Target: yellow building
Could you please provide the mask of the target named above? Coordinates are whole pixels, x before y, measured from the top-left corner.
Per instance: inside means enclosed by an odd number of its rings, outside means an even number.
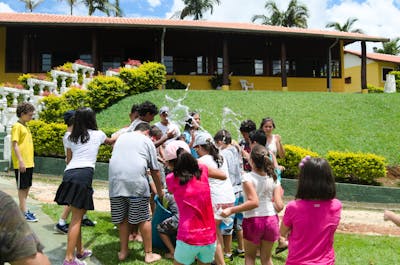
[[[201,21],[131,18],[57,15],[28,13],[0,13],[0,82],[15,82],[21,73],[44,73],[56,66],[79,59],[91,64],[98,71],[104,72],[110,68],[117,68],[130,58],[142,61],[155,61],[163,63],[166,67],[169,79],[173,77],[184,84],[191,83],[190,89],[212,89],[208,80],[216,73],[222,75],[222,84],[224,89],[242,90],[240,79],[254,84],[254,90],[323,91],[347,92],[344,82],[344,46],[359,41],[364,48],[366,42],[381,42],[389,39],[356,33],[281,27],[248,23],[236,23]]]
[[[386,79],[386,74],[394,70],[400,70],[400,56],[396,56],[392,55],[377,53],[366,53],[367,77],[367,83],[377,87],[384,87]],[[349,92],[359,92],[361,88],[361,53],[356,51],[344,50],[344,68],[345,86],[345,90]]]

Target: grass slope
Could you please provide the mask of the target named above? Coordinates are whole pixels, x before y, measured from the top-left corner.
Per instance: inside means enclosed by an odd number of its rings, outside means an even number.
[[[282,136],[284,144],[292,144],[313,150],[324,156],[329,150],[374,153],[386,157],[390,165],[398,165],[400,161],[399,151],[400,133],[400,94],[351,94],[311,92],[227,91],[191,91],[166,90],[162,91],[154,91],[128,97],[98,114],[97,119],[100,128],[119,128],[129,123],[128,114],[133,103],[140,103],[146,100],[152,101],[159,107],[166,105],[172,109],[173,119],[180,120],[184,118],[183,113],[185,109],[167,98],[180,99],[184,98],[180,104],[201,113],[202,126],[212,134],[223,128],[230,130],[235,140],[239,138],[237,127],[243,119],[252,119],[259,126],[261,119],[265,117],[273,117],[277,127],[275,132]],[[155,121],[159,120],[157,115]]]

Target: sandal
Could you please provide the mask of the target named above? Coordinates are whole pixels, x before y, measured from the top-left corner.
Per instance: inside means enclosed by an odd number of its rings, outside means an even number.
[[[280,246],[282,247],[277,246],[275,250],[275,255],[276,255],[284,251],[288,248],[287,244],[286,246]]]

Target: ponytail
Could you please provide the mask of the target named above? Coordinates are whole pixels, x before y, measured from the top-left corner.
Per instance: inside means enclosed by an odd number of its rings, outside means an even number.
[[[269,154],[267,150],[264,146],[257,144],[252,148],[252,150],[250,156],[256,168],[262,170],[267,173],[268,176],[272,177],[275,182],[277,180],[277,176],[274,170],[274,166],[270,158]]]
[[[208,139],[206,143],[207,144],[201,145],[204,150],[210,155],[214,158],[213,159],[217,164],[218,168],[220,168],[222,166],[223,162],[223,157],[219,154],[219,150],[212,141]]]

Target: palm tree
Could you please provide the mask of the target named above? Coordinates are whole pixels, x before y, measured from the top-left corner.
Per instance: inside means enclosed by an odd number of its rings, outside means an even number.
[[[78,2],[78,0],[58,0],[61,1],[66,1],[67,3],[70,7],[70,15],[73,15],[73,10],[74,4],[75,6]]]
[[[213,13],[213,5],[216,4],[220,5],[220,0],[184,0],[185,7],[184,8],[181,12],[180,17],[180,19],[183,19],[188,16],[192,15],[194,16],[194,20],[198,20],[202,18],[203,17],[203,13],[209,10],[210,10],[211,14]]]
[[[268,0],[264,6],[271,15],[270,16],[262,15],[254,15],[252,18],[252,22],[255,22],[257,20],[262,20],[261,24],[267,25],[271,25],[289,27],[294,27],[307,28],[307,19],[309,15],[308,9],[306,5],[297,2],[297,0],[291,0],[286,11],[282,11],[277,7],[276,2],[272,0]]]
[[[31,12],[33,12],[34,9],[45,0],[20,0],[20,1],[25,3],[25,8]]]
[[[115,0],[114,7],[114,16],[117,17],[121,17],[123,16],[123,12],[120,6],[119,1],[120,0]]]
[[[352,29],[353,25],[359,19],[355,18],[348,18],[344,24],[342,26],[340,23],[336,22],[331,22],[327,23],[325,27],[328,28],[333,28],[338,31],[346,32],[359,33],[365,33],[360,29]]]
[[[108,16],[110,16],[110,14],[114,12],[116,15],[116,6],[112,4],[107,0],[85,0],[81,1],[88,7],[88,15],[90,16],[97,10],[104,13]],[[119,7],[119,2],[118,5]]]
[[[400,44],[398,43],[400,40],[400,38],[398,37],[393,39],[388,42],[384,43],[382,43],[383,48],[379,49],[376,50],[377,53],[389,54],[394,55],[399,55],[400,53]]]

